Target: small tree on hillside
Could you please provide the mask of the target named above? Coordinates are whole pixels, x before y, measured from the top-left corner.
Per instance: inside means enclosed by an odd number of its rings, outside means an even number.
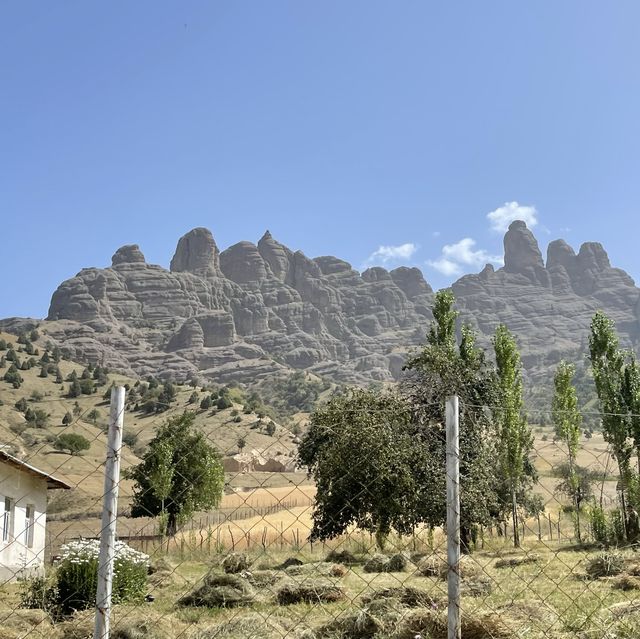
[[[159,428],[155,437],[150,443],[141,463],[130,470],[128,475],[134,482],[134,494],[131,513],[133,517],[143,517],[156,516],[166,513],[166,533],[172,536],[176,533],[178,524],[187,520],[195,511],[217,507],[221,498],[224,484],[224,473],[219,454],[207,441],[203,433],[196,431],[194,425],[195,413],[186,412],[181,415],[171,418]],[[170,465],[172,470],[169,479],[166,472]]]
[[[556,436],[567,446],[568,462],[568,473],[566,478],[568,493],[572,496],[576,519],[576,534],[578,542],[581,542],[580,513],[580,496],[579,485],[580,479],[577,473],[576,462],[582,423],[582,417],[577,407],[577,396],[573,381],[576,367],[561,360],[554,378],[554,386],[555,390],[552,402],[552,415]]]
[[[79,455],[81,452],[90,448],[90,442],[82,435],[71,433],[66,433],[57,437],[53,444],[55,449],[61,451],[67,451],[72,455]]]

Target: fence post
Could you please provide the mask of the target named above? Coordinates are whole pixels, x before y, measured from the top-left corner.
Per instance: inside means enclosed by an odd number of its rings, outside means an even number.
[[[459,574],[460,552],[460,506],[459,483],[459,444],[458,397],[454,395],[446,399],[446,476],[447,510],[447,548],[448,570],[448,639],[461,639],[460,609],[460,578]]]
[[[113,569],[115,553],[118,492],[119,488],[121,452],[124,416],[125,390],[123,386],[112,387],[110,405],[110,413],[105,470],[103,503],[96,600],[96,607],[94,631],[94,639],[108,639],[112,589]]]

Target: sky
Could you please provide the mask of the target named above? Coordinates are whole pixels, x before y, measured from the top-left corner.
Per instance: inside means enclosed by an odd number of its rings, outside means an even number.
[[[124,0],[109,2],[6,0],[0,6],[0,316],[44,317],[56,286],[86,266],[110,266],[111,256],[120,245],[138,243],[149,262],[168,266],[179,237],[195,226],[210,228],[221,250],[243,239],[257,242],[267,228],[282,243],[311,257],[333,254],[362,269],[372,266],[418,265],[435,289],[447,285],[463,273],[480,271],[485,262],[501,263],[503,228],[515,217],[528,221],[544,250],[550,240],[562,237],[577,249],[583,241],[602,241],[614,264],[640,279],[638,236],[640,109],[640,4],[636,0],[539,2],[464,2],[348,0],[194,1]]]

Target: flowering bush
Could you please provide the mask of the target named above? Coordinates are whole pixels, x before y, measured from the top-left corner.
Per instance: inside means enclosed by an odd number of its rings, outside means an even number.
[[[64,613],[87,608],[95,605],[100,544],[99,540],[80,540],[63,545],[61,549],[61,557],[58,561],[56,574],[59,606]],[[114,572],[112,591],[112,602],[138,601],[145,596],[149,558],[146,554],[137,551],[123,542],[116,542],[115,547]]]

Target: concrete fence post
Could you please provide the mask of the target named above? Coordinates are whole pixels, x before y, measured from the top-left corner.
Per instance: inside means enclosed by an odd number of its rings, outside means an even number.
[[[125,387],[119,386],[111,389],[110,413],[105,471],[100,548],[96,600],[96,608],[94,632],[94,639],[109,639],[109,628],[116,535],[117,507],[119,487],[121,452],[124,416]]]
[[[446,399],[446,486],[447,508],[447,549],[448,571],[448,639],[461,639],[460,596],[460,576],[459,572],[460,556],[460,515],[459,472],[459,401],[457,396],[451,396]]]

